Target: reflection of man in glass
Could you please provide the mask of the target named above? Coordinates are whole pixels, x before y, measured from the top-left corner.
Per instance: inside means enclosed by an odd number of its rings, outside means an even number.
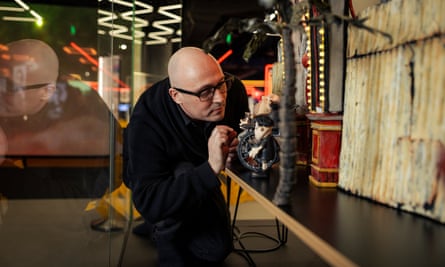
[[[7,142],[5,134],[0,126],[0,164],[2,164],[4,160],[4,155],[6,154],[7,148]]]
[[[0,65],[0,116],[5,117],[22,116],[25,121],[28,116],[36,113],[43,108],[51,97],[55,90],[55,86],[58,74],[58,59],[53,49],[43,42],[37,40],[25,39],[8,44],[9,51],[2,59]]]
[[[58,79],[59,73],[59,60],[54,50],[48,45],[40,40],[30,39],[23,39],[7,44],[7,50],[0,53],[0,125],[6,136],[8,148],[5,154],[23,156],[30,155],[43,156],[98,155],[102,156],[109,154],[109,112],[98,94],[86,85],[87,89],[70,86],[72,80],[66,80]],[[61,78],[67,78],[62,73]]]
[[[55,50],[47,44],[39,40],[31,39],[23,39],[6,44],[6,49],[0,51],[0,164],[4,166],[21,167],[20,172],[15,168],[0,168],[0,184],[0,192],[10,197],[39,197],[82,196],[92,193],[96,195],[103,194],[107,185],[107,167],[85,168],[85,160],[90,162],[90,157],[108,158],[110,151],[110,112],[98,93],[84,81],[74,80],[59,67],[59,60]],[[68,164],[77,170],[66,172],[70,179],[61,179],[54,170],[64,166]],[[33,157],[44,159],[37,170],[33,166]],[[77,157],[73,162],[70,157]],[[53,157],[58,160],[48,160]],[[78,162],[78,156],[82,161]]]

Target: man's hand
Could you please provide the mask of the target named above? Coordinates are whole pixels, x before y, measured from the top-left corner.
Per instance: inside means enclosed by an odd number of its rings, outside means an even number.
[[[230,166],[231,162],[234,162],[238,156],[237,155],[237,148],[239,143],[239,139],[237,137],[237,133],[236,131],[232,131],[229,135],[229,139],[233,140],[230,143],[229,148],[229,152],[226,161],[226,166]]]
[[[216,174],[225,168],[226,162],[231,160],[233,156],[236,156],[236,147],[238,143],[236,136],[236,131],[229,127],[224,125],[219,125],[214,128],[208,141],[208,151],[209,157],[208,161],[210,166]]]

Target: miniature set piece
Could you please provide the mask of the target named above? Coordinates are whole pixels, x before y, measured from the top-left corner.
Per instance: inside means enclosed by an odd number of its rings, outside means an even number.
[[[245,118],[240,121],[240,126],[243,131],[239,136],[238,155],[240,161],[242,165],[253,172],[252,175],[256,177],[264,177],[268,176],[268,172],[272,165],[279,161],[279,152],[280,148],[278,143],[274,136],[277,135],[276,123],[271,116],[272,111],[271,106],[271,101],[269,96],[263,96],[262,100],[255,105],[253,114],[247,112]]]

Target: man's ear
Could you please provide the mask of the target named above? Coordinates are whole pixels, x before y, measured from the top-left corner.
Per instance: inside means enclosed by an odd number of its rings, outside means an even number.
[[[48,84],[40,97],[41,100],[45,102],[48,102],[50,98],[51,98],[54,93],[56,89],[56,88],[55,84]]]
[[[173,88],[169,88],[169,94],[175,103],[180,104],[182,103],[182,100],[180,95],[178,91]]]

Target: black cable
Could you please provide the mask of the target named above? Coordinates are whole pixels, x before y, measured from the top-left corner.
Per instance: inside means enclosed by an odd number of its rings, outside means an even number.
[[[233,251],[242,257],[247,261],[249,267],[256,267],[256,264],[255,263],[249,254],[243,251]]]
[[[285,244],[286,243],[281,241],[283,240],[278,239],[266,234],[258,232],[254,232],[250,231],[251,232],[247,232],[241,233],[236,236],[235,235],[234,241],[235,241],[240,245],[241,249],[235,248],[235,251],[239,252],[252,253],[263,253],[275,251]],[[272,241],[277,244],[276,245],[268,248],[264,248],[248,249],[245,246],[242,241],[246,239],[247,238],[262,238],[267,239]]]
[[[277,237],[278,235],[280,241],[282,244],[283,245],[287,243],[288,237],[288,228],[283,225],[281,227],[281,232],[280,229],[280,223],[276,217],[275,220],[277,233]]]
[[[255,267],[256,265],[249,253],[264,253],[274,251],[278,249],[287,242],[288,230],[285,226],[282,226],[281,232],[278,219],[275,218],[278,239],[266,234],[258,232],[249,232],[241,233],[238,227],[235,225],[237,216],[240,198],[243,189],[240,187],[238,191],[235,208],[233,216],[232,224],[232,228],[233,240],[238,243],[241,248],[234,248],[234,252],[241,256],[246,260],[250,267]],[[277,244],[274,246],[269,248],[257,249],[247,249],[243,243],[242,240],[247,238],[263,238],[274,241]],[[227,198],[230,199],[230,190],[227,186]],[[231,179],[227,179],[227,183],[231,183]],[[230,203],[228,200],[228,204]]]

